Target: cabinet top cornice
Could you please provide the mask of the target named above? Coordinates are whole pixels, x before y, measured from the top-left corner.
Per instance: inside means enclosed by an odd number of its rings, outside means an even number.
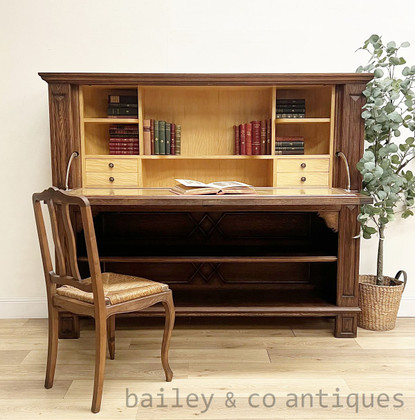
[[[103,85],[167,85],[190,86],[255,86],[292,85],[351,84],[365,84],[373,78],[373,74],[369,73],[62,73],[42,72],[38,75],[48,83],[66,83],[80,85],[84,84]]]

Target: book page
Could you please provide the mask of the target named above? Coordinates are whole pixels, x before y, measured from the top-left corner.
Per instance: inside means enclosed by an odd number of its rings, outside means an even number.
[[[241,182],[235,181],[223,181],[213,182],[208,184],[194,180],[176,179],[176,181],[183,185],[187,187],[204,187],[219,188],[219,189],[228,187],[232,187],[251,186],[249,185]]]

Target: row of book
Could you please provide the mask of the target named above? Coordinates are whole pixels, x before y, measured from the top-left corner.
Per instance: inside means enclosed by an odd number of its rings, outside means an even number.
[[[139,139],[138,124],[123,124],[121,125],[110,125],[109,130],[109,155],[139,155]]]
[[[143,137],[144,155],[181,155],[181,125],[152,119],[143,120]]]
[[[276,104],[276,118],[305,118],[306,109],[305,106],[305,99],[277,99]]]
[[[304,155],[304,136],[277,136],[275,143],[275,155]]]
[[[262,121],[252,121],[248,123],[238,125],[234,125],[234,143],[235,141],[234,149],[235,155],[271,155],[271,120],[264,120]]]
[[[138,118],[138,95],[108,95],[108,101],[107,116],[110,118]]]

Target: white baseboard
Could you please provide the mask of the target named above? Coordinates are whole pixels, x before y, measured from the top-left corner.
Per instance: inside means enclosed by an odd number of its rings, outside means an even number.
[[[46,297],[33,298],[31,297],[21,297],[17,298],[0,298],[0,319],[13,318],[47,318],[47,301]],[[407,297],[402,299],[398,315],[400,317],[415,317],[415,297]]]
[[[0,319],[9,318],[47,318],[48,314],[47,309],[47,297],[13,297],[1,298],[0,296]]]

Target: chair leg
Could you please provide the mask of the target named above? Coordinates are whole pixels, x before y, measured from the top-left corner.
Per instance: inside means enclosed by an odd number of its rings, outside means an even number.
[[[107,319],[107,337],[110,359],[113,360],[115,359],[115,315],[111,316]]]
[[[173,327],[174,327],[175,317],[175,310],[171,292],[166,301],[162,302],[166,314],[165,323],[165,327],[164,331],[161,351],[161,355],[162,365],[165,372],[167,382],[171,381],[173,377],[173,373],[169,365],[168,359],[168,355]]]
[[[49,308],[48,325],[48,351],[46,373],[45,384],[45,388],[50,389],[53,385],[55,371],[57,355],[58,345],[58,312],[54,307]]]
[[[95,369],[93,396],[91,410],[94,414],[100,411],[102,397],[104,376],[106,357],[107,335],[106,326],[106,322],[105,318],[96,318],[95,321],[96,350]]]

